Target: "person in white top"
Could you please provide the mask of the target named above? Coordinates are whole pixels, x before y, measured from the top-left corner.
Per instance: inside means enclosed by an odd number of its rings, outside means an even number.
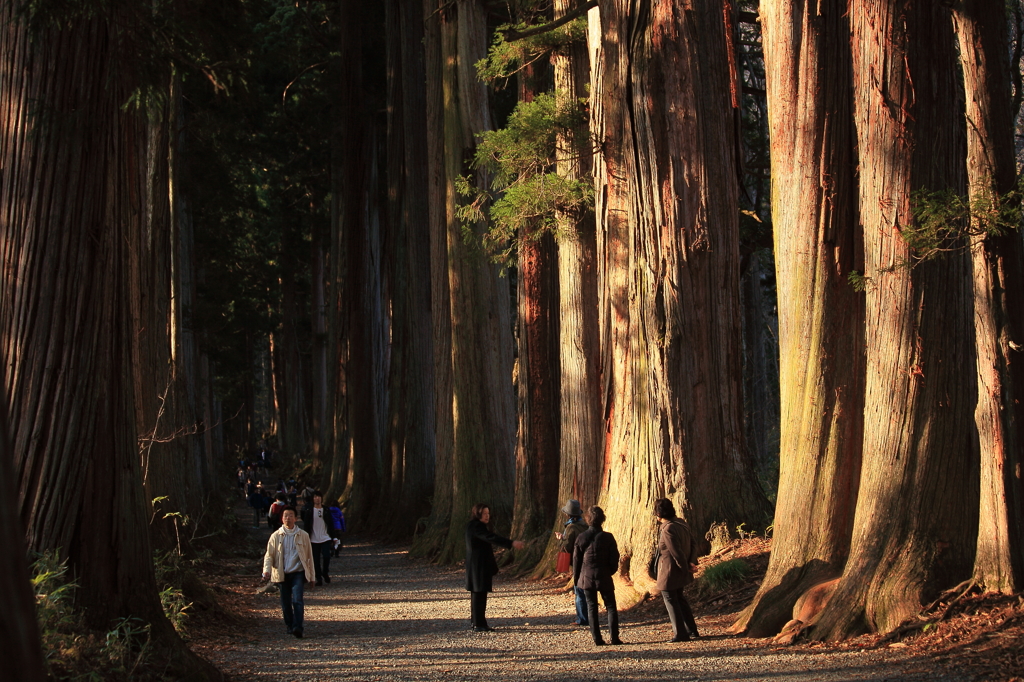
[[[304,628],[304,587],[306,582],[313,582],[314,576],[312,552],[309,534],[296,526],[297,517],[294,507],[286,506],[282,513],[282,526],[271,535],[268,543],[263,565],[263,579],[273,581],[280,591],[283,616],[288,633],[302,639]]]
[[[329,569],[330,558],[333,550],[333,542],[329,532],[331,522],[329,512],[323,505],[323,499],[321,491],[314,491],[312,495],[312,505],[305,507],[302,511],[303,526],[311,538],[313,562],[317,587],[330,582]]]

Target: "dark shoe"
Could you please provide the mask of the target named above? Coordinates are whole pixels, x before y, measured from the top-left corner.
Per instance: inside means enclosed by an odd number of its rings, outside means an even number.
[[[324,583],[329,584],[330,584],[331,580],[331,578],[330,577],[325,575],[323,578]]]
[[[624,643],[618,638],[612,638],[609,643],[612,645],[623,645]]]
[[[292,634],[297,638],[303,638],[303,629],[301,628],[297,628],[293,630]]]
[[[603,646],[607,644],[602,640],[595,640],[594,643],[595,646]]]
[[[684,642],[692,640],[689,636],[681,635],[672,638],[669,642],[671,643]]]
[[[322,586],[323,584],[323,583],[322,579],[316,579],[315,584],[317,586]]]
[[[477,632],[489,632],[494,630],[495,629],[489,626],[485,625],[483,626],[474,626],[473,630]]]

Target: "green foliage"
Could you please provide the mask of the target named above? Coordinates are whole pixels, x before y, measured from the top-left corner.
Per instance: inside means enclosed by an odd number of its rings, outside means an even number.
[[[473,224],[489,220],[489,230],[480,238],[485,252],[500,262],[508,263],[513,260],[518,239],[536,239],[546,232],[556,230],[558,214],[574,216],[589,208],[593,199],[593,188],[589,178],[570,180],[553,172],[558,134],[563,131],[584,131],[587,120],[585,102],[580,101],[559,105],[552,93],[542,93],[530,102],[519,102],[505,128],[482,133],[472,165],[480,174],[475,184],[470,177],[461,177],[455,187],[464,200],[457,211],[467,239],[476,239]],[[488,180],[489,187],[481,188],[479,180]]]
[[[182,588],[182,583],[186,572],[191,571],[197,561],[185,558],[178,552],[169,551],[165,552],[157,552],[154,557],[154,563],[156,582],[161,588],[159,595],[164,614],[172,624],[177,632],[183,637],[186,633],[186,622],[193,604],[186,600]]]
[[[118,620],[101,638],[90,632],[74,602],[77,585],[69,576],[67,562],[60,560],[58,551],[54,550],[38,555],[32,566],[32,585],[35,596],[37,618],[48,675],[52,679],[124,680],[137,678],[140,665],[144,664],[150,650],[149,625],[137,618],[128,617]]]
[[[870,279],[860,272],[855,270],[849,272],[847,277],[849,285],[855,290],[853,291],[861,292],[865,291],[870,283]]]
[[[695,584],[694,588],[698,597],[703,598],[727,591],[742,581],[750,574],[752,569],[748,563],[741,559],[734,559],[707,567]]]
[[[563,52],[572,45],[585,42],[587,31],[587,19],[581,17],[554,29],[514,41],[506,40],[510,31],[522,32],[535,27],[535,23],[524,21],[514,24],[505,24],[497,28],[494,41],[489,49],[488,56],[475,64],[480,79],[491,84],[503,79],[508,79],[526,67],[536,62],[548,59],[551,55]]]
[[[1019,187],[994,200],[989,193],[979,193],[969,199],[950,189],[936,191],[918,190],[912,193],[911,200],[913,224],[901,228],[901,234],[906,243],[914,252],[913,261],[918,262],[931,259],[943,253],[967,248],[969,238],[975,236],[1001,236],[1019,228],[1022,217],[1021,199],[1023,190]]]
[[[138,618],[132,617],[126,617],[118,621],[106,634],[104,642],[103,653],[115,671],[125,673],[130,679],[144,660],[150,646],[150,625]]]

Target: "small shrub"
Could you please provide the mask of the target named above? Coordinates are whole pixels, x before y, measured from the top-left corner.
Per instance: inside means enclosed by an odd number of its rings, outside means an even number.
[[[727,591],[731,588],[745,579],[751,573],[751,567],[747,562],[741,559],[734,559],[707,567],[695,584],[695,589],[698,597],[702,598]]]

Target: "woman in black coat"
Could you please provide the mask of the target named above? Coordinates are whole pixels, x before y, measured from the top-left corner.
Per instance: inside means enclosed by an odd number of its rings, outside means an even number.
[[[467,550],[466,563],[467,590],[471,592],[471,617],[474,631],[480,632],[493,630],[487,623],[485,615],[488,592],[492,591],[492,577],[499,572],[491,545],[498,545],[506,548],[521,549],[526,545],[520,541],[513,541],[492,532],[486,527],[490,520],[490,509],[485,503],[477,503],[472,509],[472,517],[467,526],[466,533],[466,544]]]
[[[586,517],[590,527],[578,536],[575,545],[573,555],[574,582],[585,594],[588,609],[588,618],[594,643],[599,646],[604,645],[599,626],[597,595],[599,591],[607,610],[610,639],[610,645],[620,645],[617,607],[612,576],[618,570],[619,554],[614,536],[601,528],[606,518],[602,509],[597,506],[591,506]]]
[[[699,638],[696,622],[689,605],[683,593],[683,588],[693,581],[693,573],[697,568],[698,559],[696,546],[688,526],[681,520],[676,517],[674,506],[669,499],[659,499],[655,505],[655,513],[660,523],[658,547],[659,554],[657,580],[657,587],[661,592],[672,625],[673,635],[671,642],[681,642]]]

